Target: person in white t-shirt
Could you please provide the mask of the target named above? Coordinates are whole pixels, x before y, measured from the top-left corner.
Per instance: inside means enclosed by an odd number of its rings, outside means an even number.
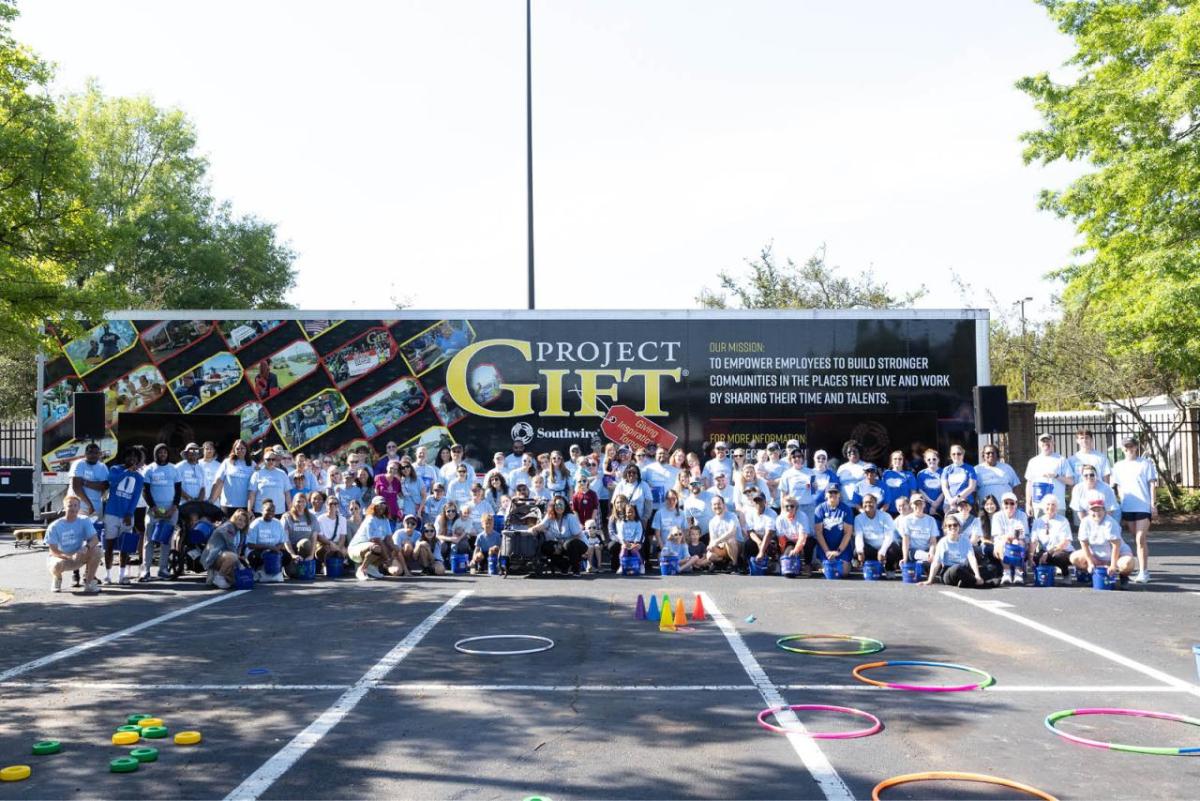
[[[715,563],[728,560],[730,569],[736,568],[743,535],[742,528],[737,516],[728,509],[724,498],[718,495],[713,498],[711,502],[713,515],[709,522],[709,543],[707,548],[706,557]]]
[[[854,519],[855,554],[859,563],[872,560],[882,562],[885,570],[889,575],[896,569],[902,554],[900,544],[896,541],[897,535],[895,523],[889,515],[879,509],[879,499],[872,493],[864,493],[861,498],[862,510]]]
[[[1101,480],[1107,483],[1110,479],[1111,469],[1108,458],[1105,454],[1094,449],[1094,437],[1091,429],[1083,428],[1076,432],[1077,451],[1068,458],[1076,483],[1080,480],[1082,468],[1089,465],[1096,469]]]
[[[1100,493],[1104,498],[1106,511],[1116,519],[1120,520],[1120,505],[1111,487],[1099,479],[1098,469],[1091,465],[1086,465],[1081,468],[1079,475],[1079,481],[1072,488],[1069,507],[1075,514],[1077,522],[1081,522],[1088,514],[1088,499],[1094,493]]]
[[[1045,432],[1039,438],[1039,454],[1028,461],[1025,476],[1027,482],[1025,503],[1027,516],[1033,517],[1039,509],[1043,496],[1052,493],[1057,496],[1060,508],[1067,508],[1066,488],[1074,483],[1074,476],[1068,460],[1055,451],[1053,437]]]
[[[776,537],[777,527],[777,514],[767,506],[768,496],[751,488],[747,491],[750,496],[752,505],[744,511],[747,557],[768,561],[779,556],[779,549]]]
[[[1020,508],[1015,493],[1005,493],[1001,500],[1001,512],[991,517],[991,530],[995,559],[1002,564],[1001,584],[1025,583],[1025,571],[1023,566],[1003,564],[1005,546],[1010,544],[1022,546],[1028,555],[1028,536],[1030,528],[1028,515]]]
[[[981,462],[974,467],[979,486],[977,493],[977,502],[981,509],[985,499],[990,496],[999,504],[1001,498],[1005,493],[1013,491],[1020,483],[1020,479],[1010,465],[1000,459],[999,447],[993,444],[987,444],[981,450]]]
[[[702,476],[706,481],[707,486],[711,487],[715,482],[715,473],[724,472],[728,476],[734,472],[733,460],[728,457],[728,444],[723,441],[715,443],[713,450],[714,456],[703,465]]]
[[[789,468],[789,464],[782,458],[783,454],[778,442],[769,442],[766,449],[767,459],[756,466],[757,475],[766,482],[770,493],[769,505],[777,510],[780,508],[782,499],[780,489],[782,476]]]
[[[1073,549],[1073,536],[1070,523],[1060,512],[1057,497],[1049,494],[1042,501],[1044,515],[1033,523],[1030,538],[1032,548],[1033,564],[1042,566],[1049,565],[1056,566],[1064,577],[1068,575],[1070,563],[1070,556]]]
[[[1134,563],[1132,551],[1122,538],[1120,526],[1105,510],[1103,498],[1098,494],[1089,498],[1089,514],[1080,524],[1078,535],[1080,549],[1071,554],[1071,563],[1079,570],[1090,572],[1100,568],[1106,569],[1110,575],[1116,573],[1125,578],[1133,571]]]
[[[947,514],[944,520],[942,528],[944,536],[938,541],[932,556],[928,578],[922,583],[922,587],[932,585],[940,577],[944,585],[964,588],[981,586],[985,583],[974,551],[968,538],[961,534],[962,520],[955,514]]]
[[[801,575],[806,577],[811,574],[811,563],[816,542],[812,535],[812,525],[809,518],[800,512],[800,503],[796,498],[785,495],[782,504],[782,512],[776,518],[777,539],[781,553],[786,556],[802,558]]]
[[[813,513],[817,500],[813,485],[813,474],[805,465],[804,451],[799,448],[795,448],[789,452],[789,460],[791,467],[783,473],[780,479],[780,494],[783,501],[790,497],[797,501],[798,513],[804,517],[811,532],[813,521]]]
[[[1125,457],[1113,466],[1112,475],[1113,483],[1119,495],[1121,506],[1121,518],[1135,539],[1139,565],[1138,574],[1132,579],[1136,583],[1145,583],[1149,581],[1148,535],[1151,523],[1157,516],[1156,494],[1158,482],[1158,474],[1154,462],[1140,454],[1140,444],[1136,439],[1128,438],[1122,443]]]

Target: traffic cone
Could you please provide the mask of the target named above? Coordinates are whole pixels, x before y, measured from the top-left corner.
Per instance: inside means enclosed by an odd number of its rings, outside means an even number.
[[[675,632],[675,625],[673,616],[669,605],[664,605],[661,612],[659,627],[659,631],[666,631]]]
[[[643,597],[640,593],[637,597],[635,609],[635,620],[646,620],[646,611]]]
[[[653,621],[659,618],[660,614],[656,596],[651,594],[649,604],[645,611],[645,619]]]
[[[675,627],[682,627],[687,625],[687,620],[682,599],[678,599],[676,603],[674,622]]]
[[[672,609],[671,601],[668,595],[664,593],[662,604],[662,608],[664,608],[671,612]]]
[[[692,622],[701,622],[705,620],[705,612],[701,595],[697,592],[692,614]]]

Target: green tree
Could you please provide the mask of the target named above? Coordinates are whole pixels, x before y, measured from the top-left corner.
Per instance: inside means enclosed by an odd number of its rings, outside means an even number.
[[[773,245],[769,243],[761,249],[758,259],[746,259],[746,271],[741,276],[725,271],[718,272],[719,290],[702,289],[696,300],[702,307],[718,309],[730,308],[730,294],[737,307],[749,309],[827,309],[882,308],[910,306],[926,294],[924,285],[898,296],[892,294],[886,284],[875,282],[869,273],[863,272],[856,279],[839,276],[839,268],[828,266],[824,245],[802,265],[797,265],[788,257],[781,265],[773,252]]]
[[[1073,38],[1077,49],[1067,63],[1073,79],[1058,83],[1045,73],[1021,79],[1017,85],[1031,96],[1043,118],[1043,127],[1023,134],[1025,162],[1081,161],[1091,170],[1065,188],[1042,193],[1041,206],[1073,221],[1081,238],[1076,261],[1057,273],[1067,282],[1063,296],[1066,311],[1087,322],[1088,330],[1111,350],[1110,356],[1131,363],[1153,364],[1155,373],[1192,386],[1200,379],[1200,58],[1200,3],[1161,0],[1038,0],[1062,32]]]

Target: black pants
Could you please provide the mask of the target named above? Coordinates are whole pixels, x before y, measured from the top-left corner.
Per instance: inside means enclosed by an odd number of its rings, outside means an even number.
[[[902,555],[902,550],[900,545],[896,542],[892,542],[881,558],[877,548],[869,543],[865,542],[863,551],[864,561],[869,561],[874,560],[883,562],[885,571],[893,571],[897,569]]]
[[[778,558],[780,554],[777,535],[772,534],[764,538],[763,548],[756,543],[752,537],[747,537],[743,544],[744,555],[748,559],[764,556],[768,559]]]
[[[969,564],[962,564],[958,565],[954,565],[942,571],[941,576],[942,582],[948,586],[956,586],[966,588],[975,587],[977,583],[973,572]]]
[[[249,550],[246,557],[250,567],[256,570],[262,569],[264,560],[263,557],[264,551],[260,550]],[[280,554],[282,567],[287,568],[293,561],[291,554],[283,550]]]
[[[556,541],[545,541],[540,546],[541,553],[550,563],[553,569],[564,573],[569,572],[579,574],[582,561],[587,551],[587,545],[576,537],[564,543]]]
[[[1065,577],[1069,575],[1070,561],[1069,554],[1065,552],[1059,552],[1052,554],[1046,551],[1041,551],[1037,558],[1037,565],[1052,565],[1058,568],[1062,576]]]

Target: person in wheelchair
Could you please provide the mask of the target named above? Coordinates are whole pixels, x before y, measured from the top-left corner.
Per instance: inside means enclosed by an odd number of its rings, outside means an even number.
[[[545,565],[540,552],[538,535],[530,530],[542,520],[541,507],[538,501],[530,498],[527,489],[522,485],[518,489],[515,497],[511,499],[502,534],[501,555],[501,573],[507,575],[510,568],[518,570],[529,570],[535,574],[540,573]]]
[[[560,495],[555,497],[550,503],[545,518],[529,529],[529,533],[537,535],[539,539],[539,553],[556,570],[564,574],[578,575],[581,569],[583,558],[589,548],[582,538],[582,527],[576,515],[570,509],[566,498]]]

